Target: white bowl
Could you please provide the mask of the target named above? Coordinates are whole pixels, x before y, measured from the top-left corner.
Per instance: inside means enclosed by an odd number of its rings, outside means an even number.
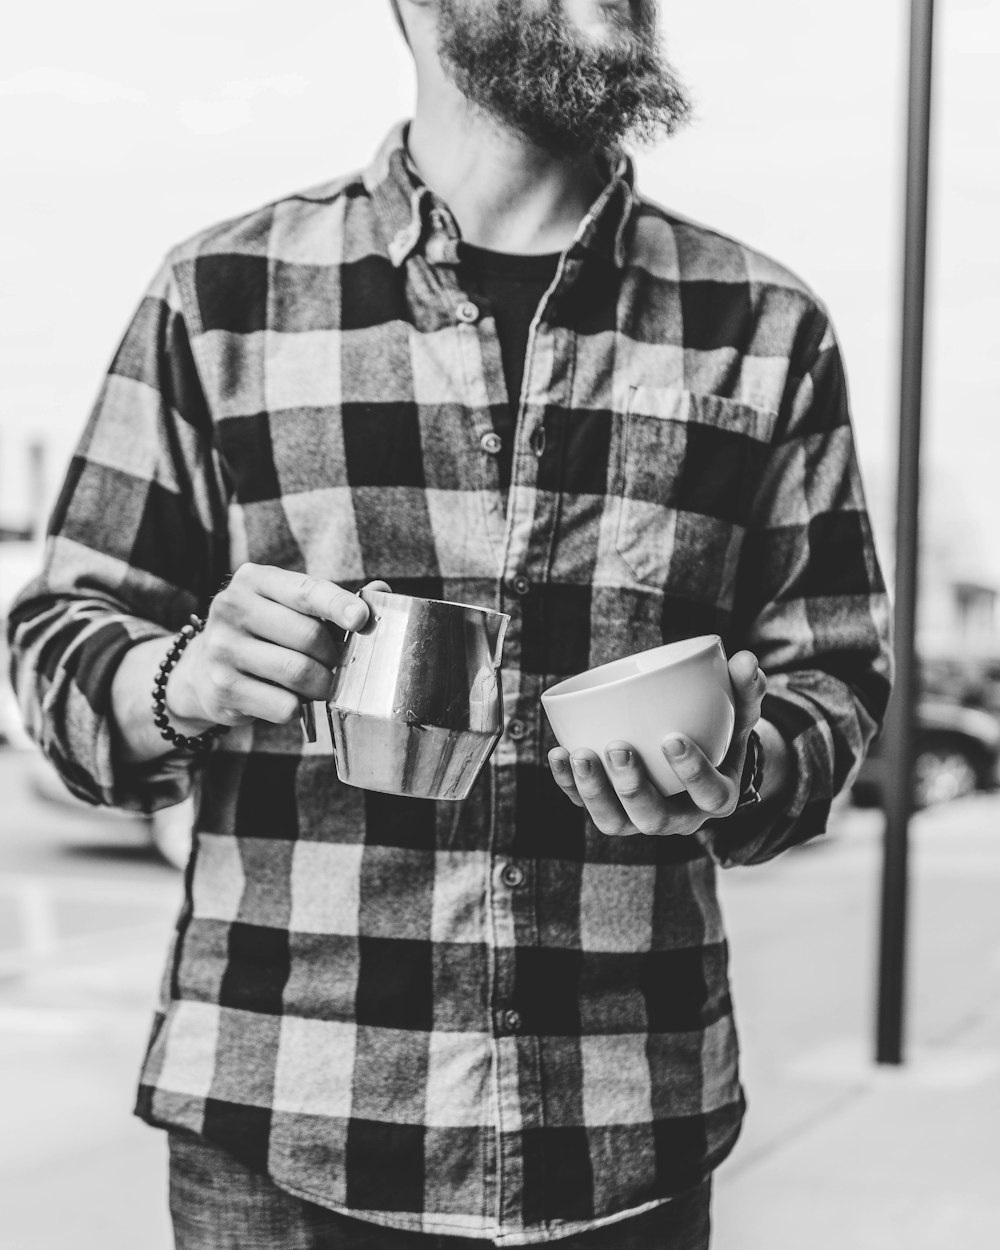
[[[571,752],[585,747],[594,751],[603,759],[607,743],[621,739],[633,745],[657,789],[665,795],[677,794],[684,789],[662,751],[661,743],[668,734],[681,733],[693,740],[717,767],[722,762],[731,742],[735,719],[734,697],[724,648],[719,635],[705,635],[669,644],[622,658],[560,682],[542,693],[541,700],[558,743]]]

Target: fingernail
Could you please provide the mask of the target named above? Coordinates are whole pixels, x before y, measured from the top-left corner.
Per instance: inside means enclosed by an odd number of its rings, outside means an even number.
[[[759,664],[755,668],[751,678],[751,682],[754,683],[757,681],[760,673]]]
[[[669,738],[664,743],[664,749],[668,756],[672,758],[678,759],[684,756],[687,750],[687,744],[682,738]]]
[[[345,615],[350,629],[360,629],[366,622],[368,618],[368,613],[366,608],[360,604],[356,604],[347,609]]]
[[[573,758],[571,761],[574,772],[584,776],[589,775],[591,771],[591,761],[586,758]]]
[[[565,772],[567,768],[567,761],[561,757],[553,757],[550,762],[554,769],[559,772]]]
[[[630,763],[632,755],[631,750],[623,748],[608,749],[608,757],[613,766],[617,768],[624,768]]]

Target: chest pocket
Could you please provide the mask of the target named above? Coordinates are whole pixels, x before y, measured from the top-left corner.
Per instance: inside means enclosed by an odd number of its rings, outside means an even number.
[[[734,539],[746,524],[753,501],[756,477],[762,468],[773,421],[770,413],[730,399],[673,388],[626,385],[616,397],[612,444],[612,506],[618,509],[613,527],[616,552],[633,579],[641,585],[664,589],[681,568],[705,585],[714,584],[722,598],[724,567],[731,559]],[[697,572],[698,564],[707,561],[712,567]]]

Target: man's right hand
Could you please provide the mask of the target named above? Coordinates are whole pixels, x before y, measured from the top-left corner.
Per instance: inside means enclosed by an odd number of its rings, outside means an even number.
[[[238,726],[260,719],[277,724],[289,723],[298,716],[302,700],[325,701],[330,696],[340,645],[330,624],[341,630],[358,630],[365,625],[370,611],[362,599],[332,582],[295,572],[247,563],[238,568],[226,586],[214,597],[203,631],[192,639],[166,684],[167,714],[188,724]],[[374,581],[365,589],[390,590],[384,581]]]

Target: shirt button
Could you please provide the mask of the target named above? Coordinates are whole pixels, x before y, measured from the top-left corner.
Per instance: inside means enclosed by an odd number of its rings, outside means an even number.
[[[504,885],[511,889],[517,889],[525,882],[525,872],[518,864],[512,863],[508,863],[503,868],[501,872],[501,879]]]
[[[496,455],[501,451],[502,445],[502,439],[496,432],[488,432],[483,435],[480,441],[483,451],[491,455]]]
[[[527,727],[523,721],[519,719],[512,719],[509,724],[507,730],[508,735],[511,739],[516,741],[524,738],[528,732]]]
[[[523,597],[529,592],[531,585],[529,578],[523,575],[517,575],[512,580],[510,584],[512,589],[519,597]]]
[[[470,301],[463,301],[456,307],[456,314],[460,322],[472,324],[478,320],[480,313],[478,306],[474,303]]]
[[[508,1009],[503,1014],[502,1018],[504,1027],[511,1033],[517,1033],[522,1028],[522,1018],[519,1012],[513,1009]]]

